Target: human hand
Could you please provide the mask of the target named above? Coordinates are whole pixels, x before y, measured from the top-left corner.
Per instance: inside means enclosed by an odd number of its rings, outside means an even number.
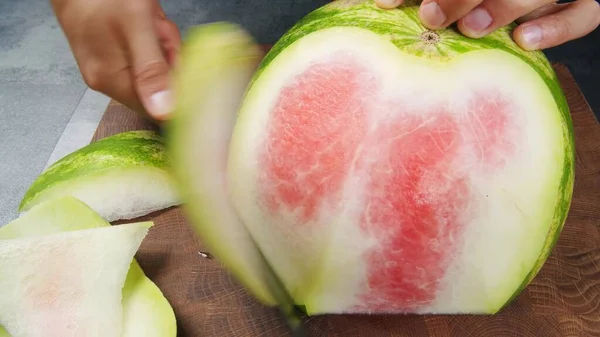
[[[474,38],[480,38],[514,21],[519,24],[513,34],[513,40],[525,50],[539,50],[553,47],[584,36],[590,33],[600,25],[600,5],[595,0],[577,0],[571,3],[559,4],[552,0],[424,0],[420,7],[420,16],[424,26],[432,30],[444,28],[456,22],[458,28],[464,35]],[[375,0],[381,8],[393,8],[402,4],[405,0]]]
[[[170,70],[174,63],[181,44],[181,38],[177,26],[166,18],[158,0],[51,0],[54,12],[66,36],[85,82],[91,89],[101,92],[134,110],[148,114],[153,120],[165,120],[171,111],[173,103],[172,95],[169,89],[170,79]]]

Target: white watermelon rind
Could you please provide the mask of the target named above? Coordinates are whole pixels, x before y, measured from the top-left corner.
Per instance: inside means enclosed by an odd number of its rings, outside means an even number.
[[[156,284],[147,277],[135,259],[132,259],[122,292],[122,303],[124,312],[123,337],[136,337],[141,334],[147,337],[175,337],[177,333],[177,326],[174,312],[170,304]],[[69,196],[63,196],[33,207],[30,211],[6,225],[0,228],[0,240],[18,238],[23,238],[47,235],[64,232],[112,226],[84,203],[76,198]],[[11,337],[5,329],[0,326],[0,337]]]

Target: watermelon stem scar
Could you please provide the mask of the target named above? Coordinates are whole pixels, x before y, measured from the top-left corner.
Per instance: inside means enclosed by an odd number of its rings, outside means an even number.
[[[440,40],[440,35],[434,31],[430,30],[426,30],[428,31],[423,32],[420,37],[421,37],[422,41],[426,43],[426,44],[430,44],[432,45],[437,44]]]

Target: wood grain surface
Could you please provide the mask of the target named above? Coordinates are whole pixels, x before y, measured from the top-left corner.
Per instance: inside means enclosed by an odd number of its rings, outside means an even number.
[[[310,336],[320,337],[329,336],[378,336],[439,337],[443,336],[472,337],[476,336],[495,337],[511,336],[520,337],[551,337],[600,336],[600,127],[567,68],[561,65],[554,65],[566,93],[574,122],[577,154],[575,192],[569,217],[555,249],[539,274],[520,296],[499,314],[492,316],[447,315],[435,316],[402,315],[390,316],[323,316],[304,319]],[[155,224],[137,254],[137,259],[146,273],[162,290],[174,308],[178,322],[180,337],[263,336],[290,336],[287,329],[276,310],[263,307],[247,294],[216,260],[204,258],[197,253],[204,250],[202,242],[198,240],[188,227],[180,209],[176,207],[142,218],[153,220]],[[111,102],[98,128],[94,140],[125,131],[139,129],[155,129],[152,125],[118,103]]]

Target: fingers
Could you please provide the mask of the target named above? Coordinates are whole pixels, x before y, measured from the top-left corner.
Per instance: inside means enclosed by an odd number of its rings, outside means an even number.
[[[165,57],[169,65],[173,67],[174,65],[181,46],[181,36],[178,28],[175,23],[169,20],[165,19],[158,19],[155,24],[158,36],[163,49]]]
[[[521,22],[526,22],[516,29],[514,33],[514,39],[523,48],[529,50],[549,48],[586,35],[598,27],[600,23],[600,6],[598,2],[593,0],[579,0],[566,4],[556,4],[555,0],[424,0],[421,4],[419,12],[423,25],[430,29],[443,29],[456,21],[459,30],[466,36],[474,38],[482,37],[514,21]]]
[[[514,31],[513,36],[514,40],[525,50],[539,50],[553,47],[584,36],[590,33],[600,25],[600,5],[595,0],[580,0],[565,5],[562,10],[550,15],[540,17],[522,24]]]
[[[465,35],[474,38],[482,37],[498,29],[535,10],[554,2],[554,0],[531,0],[527,1],[517,0],[506,0],[502,1],[494,0],[484,0],[483,2],[464,17],[458,21],[458,29]]]
[[[521,23],[535,19],[544,16],[556,13],[562,10],[570,4],[566,3],[560,4],[556,3],[553,3],[539,8],[525,15],[518,18],[515,22],[517,23]]]
[[[420,4],[419,15],[424,26],[432,30],[444,28],[455,22],[465,15],[482,2],[482,0],[425,0]]]
[[[140,113],[145,111],[144,107],[141,103],[135,90],[130,68],[124,68],[110,76],[111,84],[105,87],[104,93],[113,99],[133,110]]]
[[[124,32],[129,48],[133,85],[145,109],[152,118],[159,120],[164,120],[172,110],[173,100],[170,89],[170,68],[164,55],[155,24],[156,13],[153,7],[147,1],[132,1],[128,3],[133,14],[125,22]],[[172,32],[166,35],[171,36]]]
[[[155,4],[155,12],[158,18],[155,22],[156,30],[164,52],[165,57],[170,66],[173,67],[180,49],[181,43],[181,34],[176,24],[168,19],[162,8],[157,1]]]
[[[390,9],[395,8],[403,4],[404,2],[404,0],[375,0],[376,5],[381,8],[386,9]]]

